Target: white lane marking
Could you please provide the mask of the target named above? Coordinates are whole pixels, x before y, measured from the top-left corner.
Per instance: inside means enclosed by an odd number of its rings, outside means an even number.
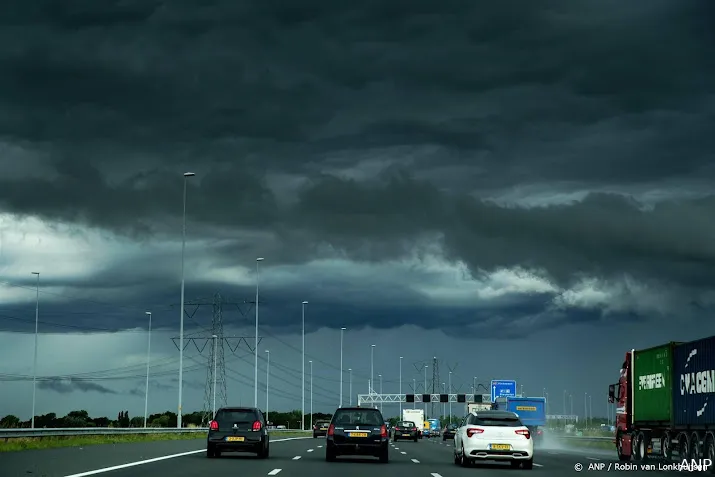
[[[436,473],[431,473],[431,476],[434,477],[443,477],[440,474]]]
[[[317,446],[317,448],[324,448],[322,447],[324,446],[321,445]]]
[[[602,459],[591,457],[587,457],[587,459],[588,459],[596,461],[600,461]]]
[[[398,447],[394,447],[395,450],[399,450],[399,448]]]
[[[267,474],[267,475],[274,476],[272,475],[276,475],[281,472],[282,469],[274,469]]]
[[[174,454],[159,457],[140,461],[132,462],[124,464],[108,467],[93,470],[64,476],[65,477],[85,477],[109,472],[133,467],[175,458],[201,453],[206,452],[206,448],[197,450]],[[271,440],[271,443],[290,441],[295,440],[308,439],[312,437],[295,437],[291,438],[286,438]]]
[[[554,452],[547,452],[551,455],[560,455],[560,453]]]
[[[415,459],[411,459],[412,462],[416,464],[419,464],[420,463],[419,460]]]
[[[403,455],[406,455],[406,452],[405,451],[401,451],[402,456]]]
[[[533,463],[533,466],[538,467],[543,467],[543,465],[535,463]]]
[[[293,460],[297,460],[301,459],[302,456],[296,456],[291,459]]]
[[[307,452],[312,452],[315,450],[313,449],[308,449]]]

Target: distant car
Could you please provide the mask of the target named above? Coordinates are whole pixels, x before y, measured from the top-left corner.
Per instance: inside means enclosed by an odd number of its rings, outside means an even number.
[[[460,426],[456,431],[454,439],[454,464],[466,467],[479,460],[509,461],[514,468],[522,467],[529,470],[533,468],[534,445],[530,430],[520,420],[517,414],[512,412],[487,410],[489,411],[476,411],[467,415]]]
[[[444,442],[448,439],[454,439],[455,433],[458,427],[456,424],[449,424],[443,429],[442,436]]]
[[[336,409],[327,432],[326,441],[326,461],[333,462],[340,456],[369,456],[378,457],[381,463],[389,463],[389,435],[382,414],[377,408],[344,407]]]
[[[313,427],[313,438],[315,438],[327,435],[327,431],[330,423],[329,421],[317,421]]]
[[[218,410],[210,424],[207,439],[207,458],[220,457],[223,452],[248,452],[255,453],[260,458],[264,459],[269,457],[269,436],[267,430],[267,423],[261,410],[253,407],[226,407]]]
[[[418,429],[414,422],[408,421],[399,421],[394,428],[393,439],[395,442],[401,439],[405,439],[412,440],[417,443],[419,436]]]

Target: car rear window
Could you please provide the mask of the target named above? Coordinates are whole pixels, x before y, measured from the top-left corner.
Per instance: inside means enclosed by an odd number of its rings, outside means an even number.
[[[513,417],[498,417],[476,416],[470,416],[469,424],[473,425],[477,425],[489,427],[521,427],[522,425],[521,421],[517,418]]]
[[[217,414],[217,421],[223,422],[238,423],[252,423],[257,420],[257,416],[254,410],[220,410]]]
[[[316,424],[318,426],[325,426],[329,425],[329,422],[325,421],[317,421]]]
[[[413,422],[409,421],[403,421],[397,424],[397,425],[401,427],[415,427],[415,425]]]
[[[338,410],[335,415],[333,421],[336,426],[362,425],[375,426],[379,426],[383,425],[382,415],[378,411],[366,409],[359,410]]]

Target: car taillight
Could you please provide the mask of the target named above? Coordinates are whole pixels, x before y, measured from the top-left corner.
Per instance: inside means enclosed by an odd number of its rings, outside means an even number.
[[[526,439],[530,439],[530,431],[528,430],[516,430],[515,433],[519,435],[522,435],[526,437]]]
[[[260,431],[262,427],[262,425],[260,421],[256,421],[253,423],[252,430],[255,431]]]
[[[542,430],[538,430],[537,433],[537,435],[542,435],[543,433],[543,431]]]
[[[218,430],[219,428],[218,422],[214,420],[210,422],[210,430]]]
[[[330,424],[329,428],[328,429],[327,434],[328,436],[332,436],[334,435],[334,431],[335,427],[334,424]]]
[[[314,425],[313,428],[315,430],[319,429],[318,428],[318,425]]]
[[[415,427],[410,430],[412,431],[417,431],[417,428]]]
[[[466,431],[468,439],[469,438],[476,434],[480,434],[484,432],[484,429],[478,428],[470,428]]]
[[[387,437],[388,435],[387,428],[384,424],[382,427],[381,425],[381,437]]]

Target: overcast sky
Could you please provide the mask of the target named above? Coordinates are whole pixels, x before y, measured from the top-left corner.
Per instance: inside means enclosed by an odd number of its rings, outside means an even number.
[[[15,6],[0,17],[0,359],[1,413],[30,417],[36,272],[41,274],[37,414],[85,408],[93,415],[142,414],[148,317],[153,312],[150,412],[176,410],[180,289],[183,172],[194,172],[187,189],[186,297],[187,305],[185,376],[184,410],[203,408],[213,296],[221,293],[225,336],[254,336],[255,257],[261,257],[259,404],[265,406],[265,350],[271,355],[269,409],[300,409],[301,302],[306,299],[306,360],[314,360],[314,410],[331,412],[339,402],[340,327],[346,327],[344,355],[345,401],[349,390],[348,368],[353,368],[353,394],[367,391],[371,344],[375,344],[375,376],[383,373],[384,392],[398,392],[399,356],[403,358],[403,392],[423,380],[424,363],[440,358],[440,380],[467,392],[474,380],[515,379],[530,396],[549,392],[552,412],[563,412],[563,392],[574,394],[574,410],[582,413],[584,392],[594,396],[594,415],[605,414],[605,395],[628,349],[714,334],[715,271],[715,70],[712,2],[656,0],[645,6],[615,1],[478,2],[462,0],[367,0],[357,3],[311,0],[296,2],[94,2],[40,0]],[[253,403],[253,359],[245,342],[228,339],[224,348],[228,397],[230,403]]]

